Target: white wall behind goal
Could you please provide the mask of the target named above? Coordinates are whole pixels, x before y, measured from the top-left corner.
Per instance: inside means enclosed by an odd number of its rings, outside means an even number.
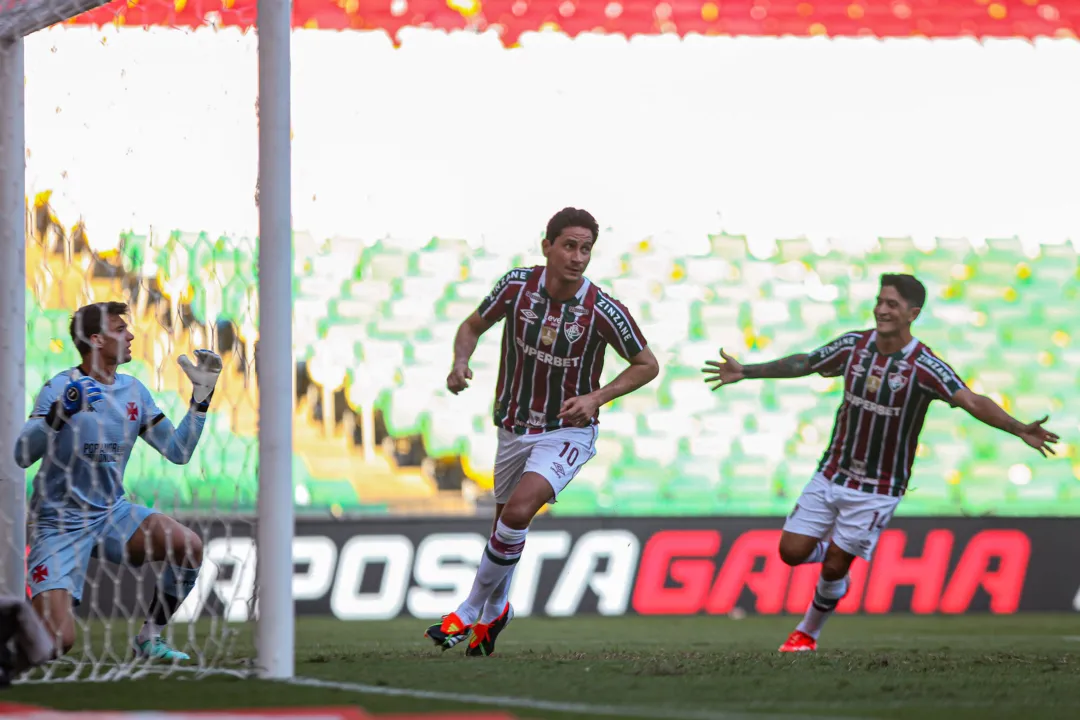
[[[563,204],[586,206],[607,226],[631,233],[731,231],[763,236],[960,235],[979,237],[1017,234],[1034,239],[1080,238],[1080,72],[1080,43],[1069,40],[926,40],[622,37],[525,35],[520,49],[504,50],[493,36],[411,30],[396,51],[382,32],[295,31],[293,38],[294,225],[318,236],[496,236],[532,243],[547,217]],[[54,189],[53,202],[65,223],[84,216],[95,245],[112,246],[119,230],[180,229],[255,236],[257,227],[256,36],[235,31],[59,28],[34,34],[26,42],[28,193]]]

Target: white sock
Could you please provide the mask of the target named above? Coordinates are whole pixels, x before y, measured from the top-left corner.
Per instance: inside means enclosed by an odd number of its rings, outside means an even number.
[[[470,594],[455,612],[462,622],[467,625],[474,624],[479,617],[485,604],[501,581],[508,575],[521,556],[528,530],[508,528],[500,519],[482,557]]]
[[[826,581],[823,577],[819,577],[814,597],[802,621],[796,628],[817,640],[823,626],[834,610],[840,599],[844,597],[848,589],[848,576],[836,581]]]
[[[164,626],[160,626],[154,623],[152,620],[148,619],[144,623],[137,636],[138,641],[143,642],[159,636],[164,628]]]
[[[490,624],[496,620],[502,613],[506,606],[512,581],[516,565],[513,565],[496,588],[494,590],[486,602],[480,617],[481,624]]]

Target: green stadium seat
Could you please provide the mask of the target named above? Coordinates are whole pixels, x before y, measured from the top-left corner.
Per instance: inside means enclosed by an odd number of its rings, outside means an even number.
[[[557,516],[585,516],[598,514],[602,510],[600,494],[595,487],[587,483],[579,483],[575,481],[568,486],[559,496],[551,512]]]

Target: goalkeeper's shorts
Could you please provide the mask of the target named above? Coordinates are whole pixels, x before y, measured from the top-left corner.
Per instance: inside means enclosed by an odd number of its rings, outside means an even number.
[[[30,552],[27,562],[27,579],[32,597],[49,590],[62,589],[70,592],[75,606],[80,603],[90,558],[94,556],[120,565],[126,561],[125,545],[145,519],[158,511],[119,499],[108,512],[86,513],[81,525],[60,527],[48,522],[36,522],[30,533]]]

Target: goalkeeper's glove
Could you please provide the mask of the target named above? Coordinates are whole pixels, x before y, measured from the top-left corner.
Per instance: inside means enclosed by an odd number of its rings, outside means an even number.
[[[194,351],[196,360],[195,365],[185,354],[178,359],[178,363],[192,383],[192,403],[199,412],[206,412],[208,408],[223,365],[221,357],[210,350],[202,349]]]
[[[90,376],[82,376],[69,382],[58,399],[53,404],[45,418],[48,425],[54,429],[59,430],[68,419],[79,412],[93,412],[104,399],[104,394],[99,385]]]

